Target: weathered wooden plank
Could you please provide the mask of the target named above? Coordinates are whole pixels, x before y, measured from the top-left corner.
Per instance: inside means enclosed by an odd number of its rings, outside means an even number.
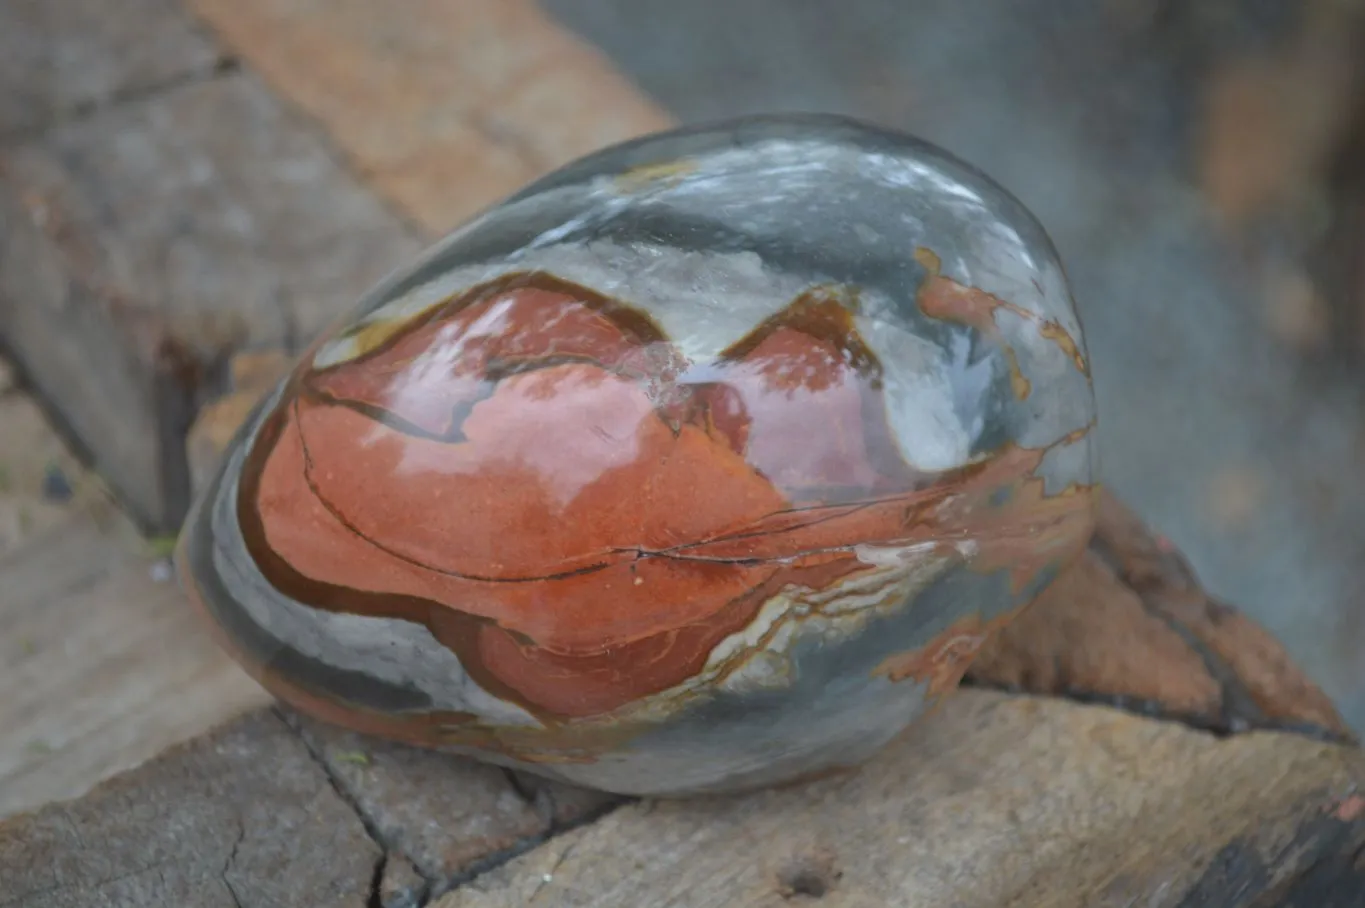
[[[119,517],[97,479],[72,456],[49,425],[35,401],[12,386],[5,388],[5,377],[0,375],[0,558],[7,556],[27,541],[78,515],[84,515],[107,524],[120,524]],[[0,591],[9,586],[0,578]]]
[[[602,55],[553,22],[530,0],[411,0],[398,6],[359,0],[189,0],[242,59],[262,73],[278,91],[318,119],[372,185],[431,233],[441,233],[545,171],[597,148],[669,125],[669,118],[612,68]]]
[[[7,908],[54,908],[95,904],[144,908],[232,905],[246,906],[379,905],[389,908],[414,905],[472,874],[483,862],[526,849],[612,803],[603,796],[546,783],[533,794],[512,784],[503,772],[469,761],[356,738],[331,728],[309,724],[301,735],[272,710],[263,708],[104,784],[78,802],[54,805],[0,823],[0,906]]]
[[[546,836],[594,816],[621,802],[620,798],[524,776],[516,776],[498,768],[349,733],[290,714],[290,718],[312,750],[394,860],[414,870],[422,892],[429,897],[440,894],[490,862],[531,847]]]
[[[475,880],[436,903],[439,908],[510,908],[536,904],[563,906],[780,906],[801,895],[826,906],[939,905],[988,908],[1009,905],[1141,905],[1148,906],[1281,904],[1274,896],[1302,884],[1320,861],[1334,859],[1348,866],[1365,852],[1365,755],[1355,748],[1322,744],[1284,734],[1255,733],[1224,740],[1182,726],[1054,700],[966,690],[929,721],[905,736],[858,774],[750,797],[681,802],[639,802],[563,836]],[[1354,867],[1299,904],[1343,904],[1365,891],[1365,867]]]
[[[267,906],[302,908],[367,908],[385,856],[296,735],[267,710],[165,754],[138,773],[114,780],[81,801],[53,806],[0,826],[0,906],[7,908],[152,908],[251,908]]]
[[[107,775],[136,764],[246,708],[266,701],[264,694],[215,648],[169,581],[169,568],[117,510],[98,480],[70,456],[31,398],[13,388],[0,391],[0,692],[0,815],[37,806],[48,800],[78,796]]]
[[[400,222],[335,162],[324,141],[277,102],[253,75],[237,72],[61,125],[33,141],[7,151],[0,191],[0,338],[38,390],[91,453],[98,470],[141,519],[157,528],[174,529],[188,503],[190,483],[184,455],[184,436],[200,402],[221,390],[229,352],[256,344],[293,349],[379,277],[419,248]]]
[[[210,73],[225,61],[218,48],[176,0],[39,0],[8,0],[0,6],[0,138],[38,130],[56,118],[84,111],[116,99],[132,96]]]
[[[85,792],[95,783],[266,699],[264,693],[213,644],[171,580],[169,568],[117,510],[98,481],[68,453],[29,396],[11,390],[0,398],[0,641],[0,816]]]
[[[245,709],[268,702],[265,693],[219,650],[188,606],[165,565],[138,549],[136,537],[100,527],[89,513],[78,511],[0,557],[0,757],[0,816],[82,794],[102,778],[135,765]]]
[[[31,398],[13,388],[0,392],[0,692],[0,816],[52,800],[77,796],[106,776],[136,764],[250,706],[265,702],[265,695],[213,645],[171,582],[169,568],[121,515],[97,479],[68,453]]]

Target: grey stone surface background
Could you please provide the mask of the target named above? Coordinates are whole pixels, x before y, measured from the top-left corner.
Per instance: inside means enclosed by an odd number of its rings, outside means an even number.
[[[1311,365],[1266,327],[1264,277],[1220,232],[1196,183],[1193,150],[1199,112],[1190,88],[1194,63],[1179,34],[1157,42],[1143,25],[1158,4],[1140,0],[1013,2],[973,0],[691,0],[544,0],[553,15],[601,48],[644,89],[686,123],[752,112],[798,110],[849,113],[910,130],[983,168],[1019,196],[1044,221],[1067,265],[1090,343],[1101,416],[1101,462],[1106,483],[1184,549],[1213,593],[1240,606],[1274,632],[1342,708],[1357,731],[1365,731],[1365,381],[1358,368]],[[1221,50],[1248,51],[1279,28],[1290,3],[1238,3],[1239,15],[1208,26]]]

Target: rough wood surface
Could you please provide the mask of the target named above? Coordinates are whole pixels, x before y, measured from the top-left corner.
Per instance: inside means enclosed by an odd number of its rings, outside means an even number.
[[[63,116],[79,115],[103,104],[134,97],[185,80],[201,77],[226,63],[219,50],[177,0],[19,0],[8,0],[0,5],[0,138],[38,129]]]
[[[1059,701],[967,691],[857,774],[746,798],[634,803],[482,876],[437,903],[438,908],[516,908],[536,904],[563,906],[781,906],[800,896],[822,906],[951,905],[964,907],[1118,905],[1159,906],[1285,904],[1274,896],[1303,886],[1320,861],[1365,859],[1365,807],[1356,791],[1365,784],[1365,755],[1353,748],[1321,744],[1288,735],[1257,733],[1224,740],[1174,724]],[[1365,865],[1326,883],[1306,905],[1347,904],[1365,890]]]
[[[613,69],[602,55],[550,20],[532,0],[410,0],[400,5],[358,0],[190,0],[191,4],[247,64],[261,72],[277,90],[316,118],[371,185],[430,233],[442,233],[546,171],[597,148],[669,125],[670,118]]]
[[[0,375],[0,559],[8,556],[30,539],[82,513],[105,524],[123,524],[98,480],[73,457],[49,424],[36,402],[17,388],[6,383],[4,375]],[[0,591],[9,586],[0,578]],[[0,360],[0,372],[7,367]]]
[[[264,694],[213,645],[171,581],[169,566],[119,512],[97,479],[68,453],[32,399],[18,389],[0,382],[0,692],[0,816],[85,792],[94,784],[267,699]]]
[[[184,601],[165,564],[138,548],[134,537],[100,526],[88,513],[75,513],[0,556],[0,721],[0,816],[81,794],[102,778],[135,765],[241,711],[267,702],[266,694],[220,651]]]
[[[1353,747],[1317,742],[1290,733],[1256,732],[1227,739],[1102,707],[987,691],[966,691],[859,771],[834,779],[736,798],[629,803],[578,829],[611,803],[555,817],[543,804],[592,805],[584,793],[524,800],[498,772],[455,758],[439,758],[315,728],[303,744],[270,710],[247,717],[103,786],[87,798],[0,823],[0,878],[7,882],[5,908],[99,905],[180,908],[236,904],[242,906],[417,905],[450,888],[440,908],[544,905],[638,906],[781,905],[798,894],[831,905],[946,904],[992,908],[1007,905],[1353,905],[1365,883],[1365,755]],[[423,849],[450,868],[432,879],[420,869]]]
[[[174,529],[187,506],[190,485],[182,446],[199,402],[219,392],[229,352],[256,344],[293,348],[353,301],[369,284],[419,248],[400,222],[335,162],[323,139],[286,111],[252,74],[228,73],[78,119],[4,151],[0,199],[0,338],[23,371],[91,455],[98,470],[143,521],[160,529]]]
[[[178,908],[367,908],[367,896],[384,854],[298,738],[276,715],[266,710],[166,754],[139,773],[113,781],[82,801],[49,807],[16,823],[0,825],[0,904],[6,908],[150,908],[157,905]]]
[[[78,802],[53,805],[0,824],[0,905],[4,908],[212,908],[401,907],[423,904],[431,895],[477,872],[481,862],[506,858],[593,814],[605,799],[555,785],[528,800],[503,773],[463,760],[418,753],[373,742],[360,743],[330,729],[314,728],[303,737],[273,710],[265,709],[237,720],[104,785]]]
[[[507,772],[498,768],[349,733],[289,713],[288,718],[347,799],[355,807],[395,864],[388,872],[412,872],[408,885],[391,880],[389,900],[401,900],[405,889],[410,897],[435,896],[477,873],[482,867],[532,846],[546,836],[610,809],[620,798]]]

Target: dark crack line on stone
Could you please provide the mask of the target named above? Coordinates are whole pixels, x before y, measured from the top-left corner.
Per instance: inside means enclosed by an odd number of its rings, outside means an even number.
[[[368,814],[335,772],[323,754],[319,752],[292,716],[276,705],[272,711],[298,738],[311,759],[316,763],[338,797],[352,812],[360,823],[367,836],[378,846],[380,853],[371,881],[371,889],[367,898],[367,905],[382,906],[382,881],[391,851],[401,853],[401,849],[394,843],[389,842],[374,819]],[[414,862],[410,862],[430,893],[435,881]]]
[[[1266,718],[1233,726],[1222,715],[1210,716],[1170,709],[1158,700],[1074,689],[1065,689],[1055,693],[1032,691],[1019,685],[983,681],[968,674],[960,684],[964,688],[995,691],[1011,695],[1065,700],[1083,705],[1106,707],[1144,718],[1177,724],[1222,739],[1254,731],[1293,734],[1324,743],[1355,746],[1353,740],[1334,731],[1309,722],[1290,722]]]
[[[219,54],[208,66],[192,69],[163,78],[121,88],[101,97],[77,102],[53,112],[51,116],[39,122],[23,125],[7,131],[0,131],[0,142],[16,144],[36,140],[64,126],[85,121],[116,108],[138,105],[191,86],[211,81],[241,71],[240,59],[228,54]]]

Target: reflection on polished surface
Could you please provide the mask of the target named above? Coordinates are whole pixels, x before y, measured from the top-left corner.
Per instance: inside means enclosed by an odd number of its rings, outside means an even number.
[[[751,787],[855,762],[872,753],[958,680],[986,634],[1026,605],[1085,544],[1093,521],[1092,398],[1084,343],[1059,264],[1042,229],[1016,201],[982,175],[921,142],[836,118],[760,118],[643,139],[568,165],[467,225],[365,298],[353,315],[319,340],[245,428],[181,539],[181,570],[227,647],[279,697],[335,722],[618,791],[669,794]]]

